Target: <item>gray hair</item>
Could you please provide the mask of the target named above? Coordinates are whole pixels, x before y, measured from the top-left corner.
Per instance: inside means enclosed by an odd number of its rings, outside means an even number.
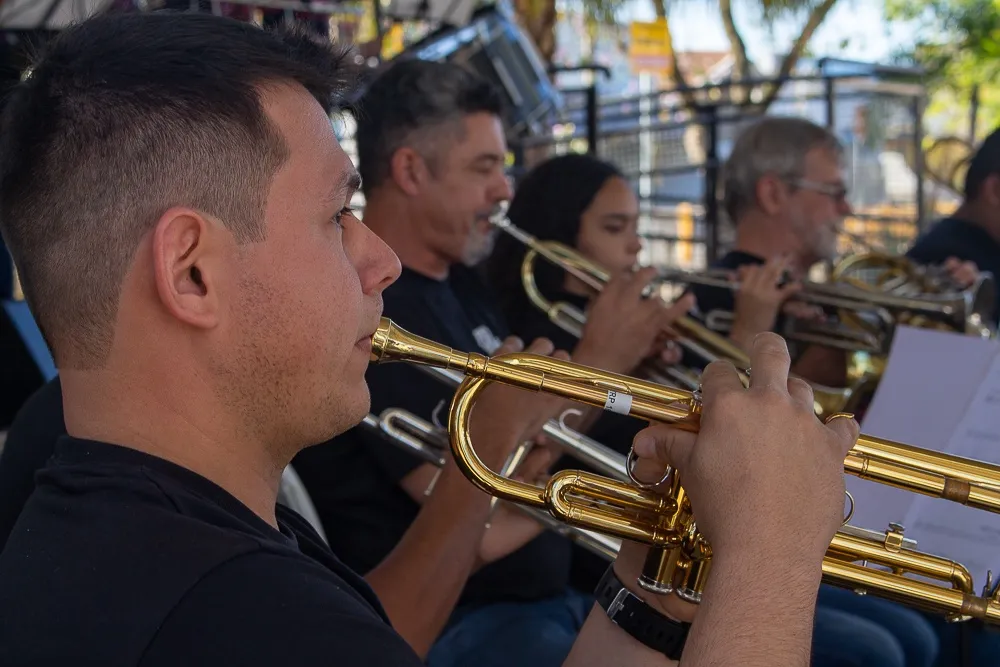
[[[737,221],[738,216],[756,203],[756,187],[759,180],[768,174],[787,179],[801,178],[804,174],[806,154],[816,148],[826,148],[839,157],[842,153],[841,144],[831,132],[805,119],[790,117],[766,117],[756,122],[740,134],[735,144],[723,170],[724,209],[733,223]]]
[[[459,64],[407,59],[395,63],[373,81],[362,98],[356,112],[357,125],[356,136],[359,168],[366,195],[389,178],[390,164],[393,155],[404,146],[422,145],[425,159],[432,158],[427,147],[438,142],[440,137],[421,136],[462,119],[466,115],[482,112],[502,116],[504,105],[498,89],[486,79]]]

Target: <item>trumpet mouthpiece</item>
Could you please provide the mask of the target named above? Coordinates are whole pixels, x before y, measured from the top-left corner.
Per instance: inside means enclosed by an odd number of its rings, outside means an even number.
[[[470,362],[470,355],[456,351],[452,348],[421,337],[404,330],[387,317],[382,317],[379,326],[373,334],[370,361],[372,363],[383,363],[397,361],[428,365],[465,372]]]
[[[391,344],[392,334],[396,328],[394,323],[389,318],[381,317],[379,326],[372,336],[372,344],[370,356],[370,360],[372,363],[381,361]]]

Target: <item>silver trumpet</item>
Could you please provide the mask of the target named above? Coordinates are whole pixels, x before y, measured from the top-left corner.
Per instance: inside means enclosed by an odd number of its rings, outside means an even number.
[[[449,437],[447,431],[405,410],[390,407],[378,416],[369,413],[362,422],[363,426],[380,435],[396,446],[439,468],[444,466],[450,453]],[[538,522],[544,527],[572,540],[588,550],[610,561],[615,558],[621,545],[621,540],[600,533],[562,523],[546,511],[519,504],[507,503],[509,507]],[[527,450],[527,447],[521,447],[508,460],[504,467],[503,474],[509,474]],[[554,426],[553,431],[566,434],[563,441],[570,442],[569,430],[561,426]],[[624,471],[625,457],[613,452],[619,459],[614,465]],[[598,459],[586,461],[598,467],[606,456],[602,454]],[[586,437],[576,433],[579,438]],[[599,443],[592,443],[600,447]]]
[[[966,289],[952,287],[946,291],[926,291],[933,284],[930,280],[917,282],[915,278],[926,274],[914,272],[902,280],[897,277],[878,286],[866,286],[862,281],[843,279],[844,267],[855,263],[851,258],[844,258],[834,270],[834,280],[829,283],[805,282],[801,291],[791,298],[796,301],[838,311],[841,320],[835,323],[789,320],[784,336],[791,340],[880,355],[888,354],[897,324],[905,324],[949,330],[986,338],[994,337],[993,317],[995,285],[991,274],[982,274],[975,284]],[[709,286],[737,291],[740,284],[725,271],[715,270],[696,272],[673,269],[660,270],[659,283]],[[731,326],[732,312],[710,312],[705,314],[706,324],[713,330],[724,331]],[[876,259],[866,258],[866,264],[874,264]],[[936,281],[941,289],[947,284],[942,281]]]

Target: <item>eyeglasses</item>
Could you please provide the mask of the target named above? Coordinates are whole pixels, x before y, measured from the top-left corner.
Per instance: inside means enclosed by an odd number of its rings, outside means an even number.
[[[830,196],[836,201],[846,201],[848,194],[847,188],[842,184],[821,183],[804,179],[797,179],[789,181],[790,184],[803,189],[809,190]]]

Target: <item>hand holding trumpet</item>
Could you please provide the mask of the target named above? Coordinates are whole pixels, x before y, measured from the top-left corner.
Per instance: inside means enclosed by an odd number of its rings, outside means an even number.
[[[573,355],[577,362],[602,368],[613,372],[630,373],[645,359],[656,355],[667,364],[677,363],[681,357],[680,348],[672,341],[678,336],[671,328],[674,322],[689,312],[694,306],[694,297],[689,294],[670,306],[659,299],[643,297],[644,292],[656,276],[656,269],[646,268],[635,272],[628,272],[612,279],[596,298],[588,313],[581,340]]]
[[[678,469],[700,529],[713,546],[713,569],[684,653],[693,657],[691,664],[715,664],[725,658],[707,635],[707,628],[717,627],[725,608],[739,607],[748,632],[731,627],[732,637],[746,646],[727,645],[726,655],[753,656],[757,646],[769,646],[767,661],[771,664],[806,664],[823,557],[842,520],[844,490],[843,461],[859,435],[855,420],[841,417],[823,425],[812,412],[812,388],[802,380],[789,377],[790,358],[783,338],[767,332],[755,337],[751,351],[752,367],[750,388],[744,388],[733,366],[727,362],[710,363],[703,374],[701,423],[698,434],[660,423],[638,433],[633,448],[640,462],[635,474],[651,479],[667,465]],[[622,581],[636,581],[646,550],[635,543],[623,545],[615,567]],[[671,596],[653,596],[636,588],[633,592],[668,616],[686,621],[694,617],[694,608]],[[763,637],[749,625],[760,614],[771,614],[774,637]]]
[[[637,434],[634,446],[638,458],[676,467],[695,508],[699,528],[709,538],[717,557],[740,552],[766,535],[785,556],[795,555],[818,564],[843,518],[843,461],[858,437],[858,426],[852,418],[834,419],[825,425],[814,416],[812,387],[800,379],[789,377],[789,355],[783,338],[765,332],[756,337],[751,354],[753,364],[749,389],[743,387],[733,366],[727,362],[712,362],[703,373],[701,427],[697,434],[664,424],[652,426]],[[801,525],[793,534],[775,527]]]

